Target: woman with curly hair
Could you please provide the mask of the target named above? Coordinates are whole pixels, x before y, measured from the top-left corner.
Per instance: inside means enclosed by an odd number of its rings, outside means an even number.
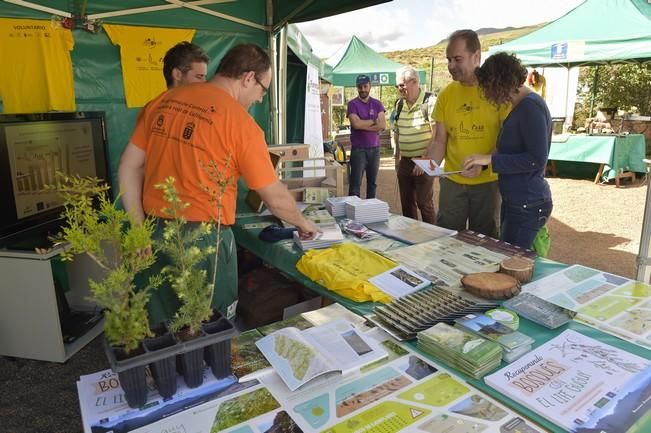
[[[497,140],[496,151],[492,154],[474,154],[464,159],[464,169],[469,169],[476,165],[485,166],[492,165],[492,170],[499,175],[499,188],[502,196],[502,221],[501,238],[505,241],[523,248],[530,248],[537,233],[546,223],[552,211],[552,198],[550,188],[544,176],[551,141],[552,129],[551,115],[542,97],[524,85],[527,75],[527,71],[515,56],[505,53],[499,53],[489,57],[480,68],[475,70],[479,85],[487,99],[497,105],[511,102],[512,110],[504,122]]]

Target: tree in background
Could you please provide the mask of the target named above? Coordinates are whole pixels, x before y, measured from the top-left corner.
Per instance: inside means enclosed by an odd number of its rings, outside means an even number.
[[[632,64],[610,65],[595,67],[582,67],[579,74],[578,97],[578,102],[575,113],[575,127],[583,126],[585,119],[594,115],[599,107],[616,107],[621,110],[630,112],[634,111],[641,115],[651,115],[651,64]],[[597,73],[597,81],[593,112],[589,113],[591,105],[595,77]]]

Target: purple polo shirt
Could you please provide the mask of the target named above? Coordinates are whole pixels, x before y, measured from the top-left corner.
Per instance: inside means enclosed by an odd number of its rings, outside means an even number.
[[[359,96],[348,102],[347,114],[348,118],[351,114],[355,114],[362,120],[376,120],[379,112],[385,112],[385,109],[382,103],[378,100],[370,97],[366,103],[362,101]],[[351,127],[351,133],[350,137],[352,147],[365,148],[379,147],[379,133],[374,131],[359,130]]]

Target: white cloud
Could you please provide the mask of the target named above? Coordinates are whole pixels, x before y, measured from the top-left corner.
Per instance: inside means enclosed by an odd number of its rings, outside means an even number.
[[[452,31],[463,28],[479,29],[489,27],[497,28],[526,26],[554,20],[581,4],[584,0],[397,0],[391,2],[299,25],[317,55],[321,57],[328,57],[349,40],[352,35],[357,36],[377,51],[388,51],[429,46],[437,43],[448,36]]]
[[[392,49],[392,42],[398,39],[406,38],[410,30],[410,13],[406,10],[395,10],[388,8],[381,8],[377,6],[306,23],[299,24],[300,30],[306,37],[317,54],[322,57],[329,57],[339,48],[347,42],[354,34],[374,49],[378,51],[387,51]]]

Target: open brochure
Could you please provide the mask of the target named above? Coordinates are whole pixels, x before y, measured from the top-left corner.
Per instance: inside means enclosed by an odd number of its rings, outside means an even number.
[[[438,165],[435,161],[431,159],[421,158],[413,158],[412,161],[428,175],[431,176],[445,176],[453,174],[462,173],[464,170],[452,171],[445,171],[443,167]]]
[[[256,344],[291,391],[294,391],[317,377],[333,374],[343,374],[386,357],[387,353],[379,344],[366,337],[345,320],[338,320],[324,325],[300,331],[295,328],[287,328],[281,329],[257,341]]]

